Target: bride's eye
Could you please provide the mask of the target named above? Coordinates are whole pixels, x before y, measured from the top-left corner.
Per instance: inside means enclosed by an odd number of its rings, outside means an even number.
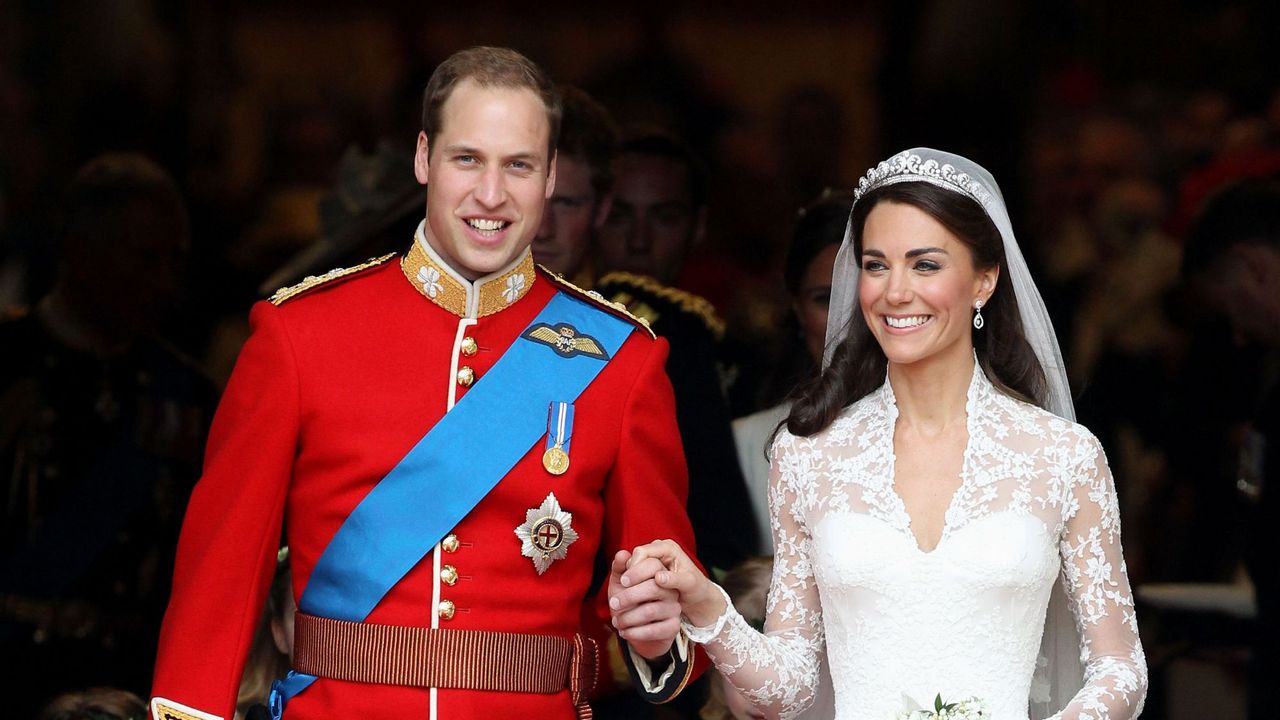
[[[885,264],[880,259],[870,258],[865,260],[862,267],[864,271],[872,272],[885,269]]]

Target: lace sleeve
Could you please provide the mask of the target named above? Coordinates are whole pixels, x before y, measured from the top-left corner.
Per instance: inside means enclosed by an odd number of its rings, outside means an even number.
[[[759,708],[773,717],[793,718],[813,702],[819,679],[819,656],[823,648],[821,612],[811,559],[811,539],[805,525],[803,510],[807,500],[813,500],[812,473],[794,451],[795,438],[783,432],[775,444],[771,463],[769,495],[770,518],[775,550],[774,565],[766,609],[765,633],[755,631],[731,604],[711,627],[690,629],[690,638],[703,645],[719,671]]]
[[[1077,456],[1070,466],[1078,468],[1069,480],[1070,491],[1065,499],[1065,528],[1060,541],[1062,580],[1081,639],[1081,660],[1084,665],[1084,686],[1057,717],[1063,720],[1128,720],[1139,716],[1147,691],[1147,667],[1138,632],[1133,598],[1122,553],[1118,502],[1113,480],[1100,444],[1092,435],[1082,438],[1073,451]]]

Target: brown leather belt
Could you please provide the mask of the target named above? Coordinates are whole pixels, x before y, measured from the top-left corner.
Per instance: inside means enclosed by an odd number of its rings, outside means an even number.
[[[294,670],[316,676],[358,682],[412,686],[514,692],[553,693],[568,689],[581,720],[593,717],[587,701],[596,684],[597,660],[595,641],[579,634],[570,639],[556,636],[385,625],[334,620],[297,612],[295,621]]]

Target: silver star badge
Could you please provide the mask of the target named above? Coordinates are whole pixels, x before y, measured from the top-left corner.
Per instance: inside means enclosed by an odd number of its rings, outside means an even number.
[[[570,513],[563,511],[553,493],[549,493],[539,508],[526,510],[526,522],[515,529],[515,533],[522,542],[521,554],[532,559],[534,565],[539,575],[543,574],[555,560],[561,560],[566,557],[568,546],[578,539],[578,534],[571,527],[572,517]]]

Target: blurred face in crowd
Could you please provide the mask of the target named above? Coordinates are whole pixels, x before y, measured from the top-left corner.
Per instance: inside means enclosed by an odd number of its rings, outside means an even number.
[[[665,284],[674,284],[690,248],[699,241],[704,230],[705,214],[704,209],[693,207],[688,170],[680,161],[666,157],[638,154],[623,154],[614,164],[615,176],[612,205],[598,238],[597,249],[599,272],[624,271],[650,276]]]
[[[103,213],[96,226],[68,237],[65,244],[60,291],[71,304],[74,312],[97,331],[117,341],[126,341],[157,330],[181,297],[181,283],[189,246],[182,207],[162,201],[138,198]]]
[[[453,269],[471,281],[495,272],[512,262],[531,244],[541,222],[545,202],[552,194],[555,183],[555,161],[548,154],[550,127],[543,103],[532,90],[524,88],[483,87],[468,79],[458,83],[444,104],[436,137],[429,143],[424,133],[420,133],[415,158],[415,173],[418,181],[427,185],[426,240]]]
[[[603,223],[610,207],[609,196],[599,197],[592,186],[590,168],[586,162],[570,155],[562,155],[557,158],[555,187],[534,240],[532,250],[536,261],[569,279],[578,273],[582,266],[594,234]]]
[[[1211,270],[1200,277],[1199,284],[1206,302],[1228,320],[1236,343],[1242,345],[1257,343],[1267,346],[1280,347],[1280,248],[1273,245],[1253,244],[1242,244],[1231,247],[1224,258],[1215,264]]]
[[[834,265],[840,245],[832,244],[823,248],[809,264],[802,278],[798,293],[793,299],[793,309],[799,322],[806,348],[813,360],[820,366],[822,362]]]
[[[975,299],[987,300],[994,289],[999,269],[975,270],[971,252],[964,242],[926,212],[908,204],[885,201],[876,205],[869,213],[863,227],[859,300],[865,321],[891,364],[907,365],[922,362],[961,362],[972,355],[972,316]]]

